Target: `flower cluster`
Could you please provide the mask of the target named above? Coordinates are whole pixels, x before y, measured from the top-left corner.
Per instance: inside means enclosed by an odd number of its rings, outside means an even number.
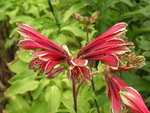
[[[93,61],[102,61],[108,66],[108,70],[103,72],[105,76],[107,82],[108,88],[108,95],[111,99],[112,109],[113,113],[121,113],[122,108],[121,103],[122,101],[131,112],[138,113],[149,113],[140,95],[132,88],[123,82],[116,76],[110,73],[111,71],[115,71],[130,70],[136,68],[142,67],[144,61],[144,57],[138,56],[138,57],[133,54],[129,54],[125,53],[130,51],[129,47],[134,43],[125,41],[125,36],[127,24],[122,22],[117,24],[112,27],[106,32],[88,44],[80,50],[74,58],[70,53],[66,45],[60,46],[56,44],[40,34],[32,28],[27,25],[23,24],[17,24],[20,28],[18,31],[20,34],[26,37],[25,39],[20,41],[18,46],[25,50],[37,50],[30,53],[36,57],[30,61],[29,65],[29,69],[35,71],[40,70],[44,71],[45,75],[49,78],[54,78],[60,73],[66,69],[67,67],[63,65],[64,63],[68,65],[68,75],[69,79],[78,81],[83,82],[89,82],[95,73],[92,73],[88,65],[88,61],[92,60]]]

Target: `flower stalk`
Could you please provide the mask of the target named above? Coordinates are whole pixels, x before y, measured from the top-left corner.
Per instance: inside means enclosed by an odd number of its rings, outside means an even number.
[[[50,11],[51,11],[56,22],[59,30],[60,30],[60,25],[58,19],[55,14],[53,7],[50,0],[47,0],[49,7]]]
[[[88,45],[89,41],[89,34],[88,23],[85,27],[86,35],[86,42]],[[96,95],[95,85],[93,77],[93,75],[91,81],[92,85],[92,89],[95,95]],[[93,98],[97,111],[97,113],[100,113],[97,100],[94,98]],[[96,62],[94,61],[92,61],[89,63],[91,72],[92,72],[92,63]]]
[[[77,113],[77,92],[74,78],[73,77],[72,82],[73,94],[74,105],[74,109],[75,113]]]

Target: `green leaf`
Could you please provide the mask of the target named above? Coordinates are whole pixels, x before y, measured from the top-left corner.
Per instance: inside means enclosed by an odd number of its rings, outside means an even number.
[[[130,72],[131,73],[127,72],[124,72],[124,76],[122,76],[121,80],[122,78],[125,82],[126,83],[131,86],[135,88],[136,90],[141,91],[149,92],[150,90],[149,91],[150,82],[140,77],[135,75]]]
[[[44,100],[45,99],[41,100],[38,99],[34,101],[32,106],[31,109],[30,113],[49,113],[48,110],[48,105],[46,101]]]
[[[23,97],[19,96],[11,96],[9,100],[9,105],[8,103],[6,109],[8,113],[29,113],[30,107],[28,102],[27,104],[27,102]]]
[[[16,16],[19,11],[19,7],[15,7],[15,9],[11,11],[6,12],[7,16],[8,14],[11,19],[16,17]]]
[[[39,84],[39,82],[34,80],[30,78],[24,78],[26,79],[18,80],[7,89],[7,92],[9,95],[22,94],[28,91],[31,91],[37,88]]]
[[[129,0],[119,0],[122,2],[132,7],[134,6],[132,2]]]
[[[59,45],[65,44],[67,41],[67,36],[62,34],[61,34],[57,36],[58,37],[53,40],[53,41]]]
[[[121,18],[126,18],[133,17],[131,18],[142,15],[147,16],[149,16],[150,14],[150,5],[147,5],[147,6],[138,10],[126,13],[121,16]]]
[[[73,108],[73,95],[71,90],[66,90],[68,91],[63,92],[62,101],[65,107],[67,108],[68,112],[72,113],[76,113],[75,112]]]
[[[5,19],[5,13],[4,15],[1,11],[0,13],[0,21]]]
[[[34,20],[35,19],[30,16],[20,15],[22,16],[19,16],[15,17],[10,20],[10,24],[21,23],[25,23],[29,25],[32,25],[34,21]]]
[[[26,62],[30,62],[34,57],[30,55],[30,52],[33,52],[30,50],[26,51],[28,50],[21,50],[17,52],[17,56],[23,61]]]
[[[144,50],[150,50],[150,46],[148,45],[150,45],[150,41],[146,40],[143,40],[139,42],[141,44],[137,45]]]
[[[86,87],[85,85],[82,89],[82,87],[80,88],[77,100],[78,102],[78,110],[82,113],[87,113],[90,109],[90,105],[89,100],[93,99],[92,96],[92,94],[90,90],[90,87],[86,85]]]
[[[19,37],[14,37],[12,38],[8,38],[5,44],[5,48],[7,48],[7,49],[11,47],[13,44],[17,42],[18,38]]]
[[[72,26],[66,26],[62,28],[61,31],[67,31],[72,32],[75,36],[80,37],[85,37],[85,33],[80,29],[78,27]]]
[[[58,110],[61,100],[61,93],[60,89],[56,86],[52,85],[54,86],[47,87],[46,91],[45,92],[45,100],[47,101],[49,108],[49,112],[52,113],[56,113]]]
[[[28,63],[26,63],[18,59],[16,59],[7,64],[10,70],[16,73],[20,73],[26,71],[28,71],[28,67],[27,69],[28,65],[27,67]]]
[[[44,78],[40,80],[38,88],[33,92],[33,98],[36,99],[37,99],[45,87],[49,84],[50,80],[44,77]]]
[[[39,16],[39,10],[37,6],[33,5],[29,6],[31,7],[25,12],[31,14],[38,18]]]
[[[84,4],[78,3],[80,4],[76,4],[72,6],[66,11],[64,15],[63,22],[66,22],[72,14],[76,12],[82,8],[86,6],[86,4]]]
[[[12,84],[18,80],[21,80],[25,78],[35,78],[37,73],[30,71],[24,71],[26,72],[22,72],[17,74],[10,79],[9,82],[10,83]]]

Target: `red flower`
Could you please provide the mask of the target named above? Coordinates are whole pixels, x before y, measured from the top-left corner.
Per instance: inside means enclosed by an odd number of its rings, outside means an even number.
[[[127,24],[125,23],[120,23],[115,25],[111,28],[105,33],[100,36],[84,47],[78,52],[77,56],[73,59],[71,55],[66,47],[62,47],[54,43],[37,32],[32,28],[27,25],[23,24],[17,24],[20,28],[18,32],[22,35],[28,38],[25,39],[20,41],[18,45],[23,49],[27,50],[40,49],[44,49],[41,51],[35,51],[31,53],[32,56],[33,54],[36,58],[31,61],[29,65],[29,69],[37,71],[38,70],[43,70],[48,78],[53,78],[65,69],[66,68],[62,66],[55,68],[56,65],[62,63],[66,63],[68,64],[70,68],[69,69],[68,76],[70,79],[72,75],[77,79],[82,79],[87,82],[90,81],[92,75],[89,68],[86,66],[89,59],[90,60],[99,60],[104,62],[109,65],[112,69],[118,69],[119,59],[117,55],[121,54],[130,50],[125,46],[127,45],[131,45],[134,43],[130,42],[126,42],[123,40],[125,32],[127,31],[126,28]]]
[[[122,109],[124,108],[121,103],[123,102],[126,106],[125,108],[127,108],[130,112],[135,113],[150,113],[147,108],[142,98],[138,92],[134,89],[126,84],[116,76],[115,75],[108,72],[104,72],[103,75],[104,73],[107,82],[108,88],[108,97],[109,97],[111,101],[112,111],[114,113],[121,113]]]
[[[125,42],[123,39],[126,31],[127,24],[122,22],[122,23],[117,24],[112,27],[106,32],[100,36],[98,37],[94,40],[81,49],[78,54],[77,57],[81,59],[94,60],[99,60],[104,62],[109,65],[112,69],[117,69],[118,67],[119,60],[117,55],[120,54],[124,53],[130,50],[125,46],[128,45],[133,45],[133,43],[131,42]]]
[[[92,75],[90,69],[86,66],[88,62],[87,60],[81,59],[76,59],[78,58],[72,59],[68,49],[64,46],[62,47],[54,43],[37,32],[33,29],[27,25],[23,24],[18,24],[18,25],[20,28],[18,32],[22,35],[26,37],[26,39],[22,40],[18,43],[19,47],[26,50],[40,49],[44,49],[41,51],[35,51],[30,54],[34,56],[37,57],[30,61],[29,65],[29,69],[32,70],[36,71],[39,70],[43,70],[45,74],[48,78],[53,78],[57,76],[58,74],[64,70],[65,70],[65,68],[64,66],[60,66],[56,68],[54,67],[58,64],[62,63],[66,63],[69,65],[69,69],[68,76],[71,80],[73,76],[78,82],[81,78],[84,81],[89,82],[91,78]]]
[[[135,113],[150,113],[145,104],[141,96],[136,90],[131,87],[127,86],[129,87],[125,87],[121,88],[120,94],[121,96],[121,98],[124,104],[128,107],[130,112]]]
[[[59,46],[43,36],[27,25],[23,24],[18,24],[18,25],[20,28],[18,32],[22,35],[26,37],[26,39],[22,40],[18,43],[19,47],[26,50],[39,49],[43,49],[43,51],[37,51],[31,52],[31,55],[34,55],[36,58],[31,61],[29,65],[29,69],[36,71],[39,70],[43,70],[48,78],[53,78],[58,74],[64,70],[65,68],[61,66],[57,68],[54,68],[57,64],[67,62],[70,60],[70,57],[67,51],[63,48]]]
[[[126,84],[116,76],[108,72],[104,72],[103,75],[104,73],[107,82],[108,88],[108,97],[110,98],[111,102],[112,112],[115,113],[121,113],[122,108],[121,105],[121,98],[119,93],[121,88],[124,87],[125,87],[128,85]]]
[[[144,56],[137,56],[133,53],[132,53],[128,55],[129,54],[124,53],[124,54],[117,55],[119,59],[119,64],[118,69],[114,69],[110,68],[111,71],[126,71],[138,68],[141,68],[144,64],[145,66],[145,60]]]

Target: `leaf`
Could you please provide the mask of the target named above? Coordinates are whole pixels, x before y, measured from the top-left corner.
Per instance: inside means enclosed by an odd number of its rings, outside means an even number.
[[[39,16],[39,11],[38,7],[32,4],[28,10],[27,9],[26,13],[31,14],[38,18]]]
[[[61,34],[57,36],[58,37],[53,40],[53,41],[59,45],[65,44],[67,41],[67,36],[62,34]]]
[[[61,100],[61,92],[59,88],[57,86],[53,85],[54,86],[47,87],[46,91],[45,92],[45,100],[47,101],[49,108],[49,112],[52,113],[56,113],[58,110]]]
[[[35,78],[37,73],[30,71],[24,71],[26,72],[22,72],[17,74],[10,79],[9,82],[10,83],[12,84],[18,80],[21,80],[25,78]]]
[[[137,45],[144,50],[150,50],[150,46],[148,45],[150,45],[150,41],[144,40],[143,40],[139,42],[141,44]]]
[[[63,22],[66,22],[72,14],[76,12],[82,8],[86,6],[86,4],[84,4],[78,3],[80,4],[76,4],[72,6],[66,11],[64,15]]]
[[[90,105],[89,100],[90,100],[94,99],[92,98],[92,94],[90,90],[90,87],[89,86],[85,86],[82,88],[83,87],[80,88],[77,100],[78,102],[78,110],[82,113],[87,113],[90,109]]]
[[[44,100],[45,99],[41,100],[38,99],[34,101],[32,105],[30,113],[49,113],[48,110],[48,105],[46,101]]]
[[[7,64],[10,70],[16,73],[20,73],[26,71],[28,71],[27,65],[29,64],[27,63],[26,63],[18,59],[16,59]]]
[[[33,52],[30,50],[26,51],[28,50],[21,50],[17,52],[17,56],[23,61],[26,62],[30,62],[34,57],[30,55],[30,52]]]
[[[73,113],[75,113],[73,107],[73,98],[72,91],[70,90],[66,90],[68,91],[63,92],[62,99],[62,101],[65,107],[67,108],[68,112]]]
[[[0,21],[5,19],[5,17],[6,15],[1,12],[0,13]]]
[[[9,100],[9,105],[8,103],[6,109],[8,113],[29,113],[30,107],[28,102],[27,104],[27,102],[23,97],[16,95],[18,96],[11,96]]]
[[[132,2],[129,0],[119,0],[122,2],[132,7],[134,6]]]
[[[18,38],[19,37],[15,37],[11,38],[8,38],[5,44],[5,48],[7,49],[10,48],[13,44],[17,42]]]
[[[75,36],[84,38],[85,37],[85,33],[80,29],[78,27],[70,26],[66,26],[62,28],[61,31],[67,31],[72,32]]]
[[[49,84],[50,80],[44,77],[44,78],[40,80],[38,88],[32,93],[34,99],[37,99],[38,97],[46,86]]]
[[[134,75],[134,73],[128,72],[124,72],[124,77],[123,75],[121,79],[125,80],[124,81],[124,82],[133,87],[137,90],[140,91],[150,92],[149,88],[150,84],[150,82],[138,76]]]
[[[6,12],[7,16],[8,14],[11,19],[15,18],[17,14],[19,11],[19,7],[15,7],[15,9],[11,11]]]
[[[39,83],[39,82],[34,80],[30,78],[24,78],[26,79],[18,80],[7,89],[7,93],[10,95],[21,94],[25,93],[25,92],[34,90],[38,87]]]
[[[17,16],[13,18],[11,18],[10,22],[9,20],[10,24],[21,23],[25,23],[29,25],[32,25],[34,21],[34,18],[30,16],[20,15],[22,16]]]
[[[138,10],[126,13],[121,16],[122,20],[124,18],[126,18],[133,17],[131,18],[142,15],[147,16],[149,16],[150,14],[150,5],[147,5],[147,6]]]

